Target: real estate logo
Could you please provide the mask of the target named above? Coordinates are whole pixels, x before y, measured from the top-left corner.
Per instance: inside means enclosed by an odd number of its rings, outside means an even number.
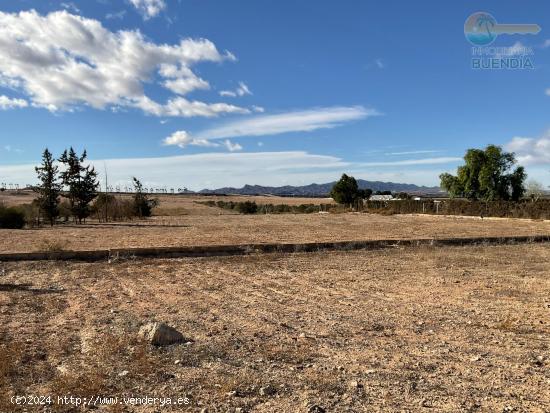
[[[505,24],[497,23],[496,19],[490,14],[486,12],[476,12],[467,18],[464,25],[464,33],[467,40],[473,45],[471,67],[474,69],[530,69],[534,68],[532,58],[534,50],[530,47],[526,47],[518,42],[510,47],[489,47],[500,35],[523,35],[530,34],[534,35],[538,34],[541,30],[540,26],[536,24]]]

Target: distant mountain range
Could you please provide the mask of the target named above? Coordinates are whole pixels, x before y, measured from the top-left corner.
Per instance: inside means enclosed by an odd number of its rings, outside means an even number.
[[[230,194],[247,195],[269,195],[284,196],[307,197],[327,197],[336,181],[322,184],[311,184],[303,186],[285,186],[275,187],[255,185],[246,185],[241,188],[226,187],[217,189],[204,189],[198,192],[199,194],[226,195]],[[413,194],[434,194],[441,193],[440,187],[433,187],[419,186],[412,184],[395,183],[391,182],[369,181],[358,179],[357,182],[360,189],[365,189],[369,188],[375,191],[407,192]]]

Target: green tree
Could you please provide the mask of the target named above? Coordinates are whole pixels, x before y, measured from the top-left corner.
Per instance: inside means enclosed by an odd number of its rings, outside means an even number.
[[[440,186],[448,192],[451,197],[464,197],[474,200],[483,200],[487,201],[500,200],[518,200],[525,194],[524,183],[526,176],[525,169],[521,166],[513,168],[516,162],[514,153],[503,152],[499,146],[490,145],[483,149],[469,149],[464,156],[465,165],[458,167],[456,176],[446,173],[440,175]]]
[[[41,166],[35,168],[40,184],[32,189],[38,193],[37,202],[40,210],[49,222],[51,226],[53,226],[57,217],[59,216],[59,208],[61,185],[58,181],[58,168],[54,163],[54,159],[50,151],[46,148],[43,153]]]
[[[97,196],[97,191],[99,184],[97,180],[97,173],[93,167],[89,165],[84,166],[83,164],[87,157],[85,149],[79,157],[71,146],[70,151],[65,150],[59,160],[67,168],[61,174],[62,183],[68,188],[67,195],[70,204],[70,208],[74,218],[80,223],[90,215],[90,204]]]
[[[373,192],[372,189],[367,188],[365,189],[359,189],[358,192],[358,197],[361,199],[369,199]]]
[[[341,178],[332,188],[330,195],[337,203],[346,205],[350,205],[359,197],[358,190],[359,192],[358,185],[354,177],[343,174]]]
[[[153,208],[158,206],[158,199],[150,199],[143,191],[143,186],[141,182],[135,177],[133,177],[133,182],[135,194],[134,197],[134,207],[135,213],[139,218],[151,216]]]

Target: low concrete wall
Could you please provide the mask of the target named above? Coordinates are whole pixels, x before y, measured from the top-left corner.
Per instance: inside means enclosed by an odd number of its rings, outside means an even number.
[[[378,249],[392,247],[412,247],[425,245],[434,246],[489,245],[516,244],[550,242],[550,235],[539,235],[535,236],[487,237],[458,238],[385,240],[345,241],[331,242],[246,244],[173,247],[145,248],[127,248],[104,250],[41,252],[7,253],[0,254],[0,261],[68,260],[87,261],[97,261],[122,258],[169,258],[192,257],[227,256],[243,255],[255,253],[283,253],[370,249]]]

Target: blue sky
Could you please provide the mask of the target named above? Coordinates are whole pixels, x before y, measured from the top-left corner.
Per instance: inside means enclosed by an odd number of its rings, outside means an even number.
[[[23,0],[0,4],[0,182],[33,183],[33,167],[45,146],[57,154],[67,147],[85,148],[100,171],[106,166],[113,180],[122,184],[138,174],[148,185],[192,188],[238,186],[248,183],[276,185],[332,181],[345,171],[364,179],[436,185],[441,171],[454,171],[466,149],[494,143],[515,151],[531,177],[550,186],[550,127],[549,120],[550,6],[544,2],[480,1],[388,1],[384,2],[284,1],[95,0],[73,1]],[[536,23],[543,29],[538,35],[501,35],[492,46],[508,50],[529,50],[533,68],[520,70],[472,70],[472,47],[463,34],[465,18],[477,11],[489,12],[501,23]]]

